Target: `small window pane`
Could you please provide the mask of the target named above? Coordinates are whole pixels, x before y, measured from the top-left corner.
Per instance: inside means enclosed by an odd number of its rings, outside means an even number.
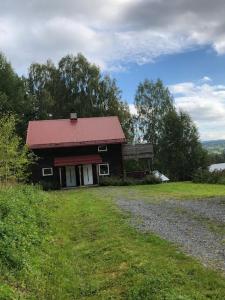
[[[42,168],[42,175],[45,176],[52,176],[53,174],[53,169],[51,168]]]
[[[98,152],[103,152],[107,151],[107,145],[102,145],[98,146]]]
[[[99,175],[104,176],[105,175],[109,175],[109,165],[107,164],[100,164],[99,167]]]

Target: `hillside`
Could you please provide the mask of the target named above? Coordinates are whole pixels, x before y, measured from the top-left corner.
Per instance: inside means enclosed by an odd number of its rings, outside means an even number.
[[[207,141],[203,141],[202,143],[203,147],[211,153],[218,153],[218,154],[223,152],[225,149],[225,140],[211,140]]]

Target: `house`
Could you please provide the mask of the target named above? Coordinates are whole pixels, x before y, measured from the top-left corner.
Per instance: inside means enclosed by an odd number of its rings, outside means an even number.
[[[122,146],[126,141],[122,128],[119,121],[118,117],[103,117],[77,118],[76,114],[71,114],[70,119],[30,121],[28,126],[26,143],[38,158],[37,162],[32,169],[32,182],[39,183],[56,188],[65,188],[94,185],[99,183],[100,177],[107,176],[123,176]]]

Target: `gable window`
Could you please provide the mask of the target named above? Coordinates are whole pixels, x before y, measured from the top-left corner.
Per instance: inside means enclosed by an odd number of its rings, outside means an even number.
[[[99,145],[98,148],[98,152],[106,152],[107,150],[107,145]]]
[[[107,163],[103,164],[99,164],[98,167],[99,165],[99,174],[100,176],[104,176],[109,175],[109,164]]]
[[[53,174],[53,168],[42,168],[42,176],[52,176]]]

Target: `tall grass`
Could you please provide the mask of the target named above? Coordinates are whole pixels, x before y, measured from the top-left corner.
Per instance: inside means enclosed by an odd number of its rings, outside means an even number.
[[[0,299],[15,299],[15,293],[19,292],[14,288],[12,288],[17,280],[18,276],[21,276],[21,273],[27,272],[31,268],[31,264],[33,254],[42,243],[47,226],[47,218],[45,206],[46,200],[45,194],[40,189],[29,186],[17,185],[15,186],[9,186],[5,187],[1,186],[0,191]]]

